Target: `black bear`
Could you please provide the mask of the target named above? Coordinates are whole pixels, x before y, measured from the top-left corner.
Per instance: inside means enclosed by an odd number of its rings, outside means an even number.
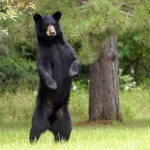
[[[62,13],[58,11],[51,15],[41,16],[40,14],[34,13],[33,18],[35,22],[35,27],[38,43],[38,52],[37,67],[39,74],[40,79],[39,80],[39,87],[36,102],[36,106],[32,118],[32,127],[31,127],[29,140],[32,142],[37,141],[42,133],[47,129],[51,131],[54,135],[54,140],[57,142],[63,140],[67,140],[69,139],[72,128],[70,116],[68,109],[68,103],[69,99],[72,80],[72,77],[77,76],[80,71],[80,63],[73,48],[67,42],[64,37],[60,26],[59,21],[61,17]]]

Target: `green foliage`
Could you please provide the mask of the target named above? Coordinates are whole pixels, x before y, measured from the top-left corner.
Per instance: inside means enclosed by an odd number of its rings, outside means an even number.
[[[35,61],[36,60],[37,46],[36,37],[34,27],[34,22],[30,20],[32,20],[32,16],[30,14],[30,18],[28,14],[22,14],[21,16],[17,18],[17,20],[18,24],[14,23],[11,23],[11,25],[12,26],[8,25],[9,33],[9,44],[8,46],[12,48],[13,47],[17,53],[19,53],[22,58],[33,60]]]
[[[16,21],[16,18],[20,16],[21,14],[26,13],[31,14],[33,11],[35,7],[34,3],[31,1],[30,0],[26,2],[22,2],[19,0],[12,1],[10,0],[2,0],[0,3],[0,19],[1,21],[5,21],[6,19],[6,21],[11,20]],[[5,28],[1,28],[0,26],[0,35],[4,34],[8,34],[8,31],[6,27]],[[2,25],[1,22],[0,25]]]
[[[119,43],[119,50],[120,66],[122,67],[123,71],[122,75],[127,74],[129,74],[134,77],[134,80],[138,81],[136,82],[142,81],[146,80],[144,79],[150,77],[149,68],[150,70],[150,62],[149,64],[150,58],[150,48],[146,47],[142,42],[141,44],[140,36],[138,32],[134,33],[127,33],[123,35],[120,36]]]
[[[2,91],[11,90],[16,91],[19,87],[20,86],[24,84],[28,85],[30,87],[35,87],[33,86],[37,85],[37,77],[36,64],[33,62],[29,60],[26,60],[20,57],[15,53],[10,53],[10,52],[7,54],[3,54],[5,55],[0,56],[0,78],[1,78],[0,82],[1,88],[0,86],[0,91]]]
[[[119,69],[120,74],[119,72],[119,77],[120,83],[119,81],[119,86],[121,90],[130,90],[130,89],[135,87],[136,86],[136,82],[135,82],[133,77],[130,75],[122,75],[123,70],[121,69]]]
[[[149,0],[145,0],[141,2],[140,0],[114,0],[110,1],[106,0],[90,0],[86,2],[82,5],[76,0],[71,1],[67,0],[62,1],[46,0],[41,2],[40,0],[32,1],[33,0],[21,1],[22,0],[8,1],[4,0],[0,2],[0,54],[4,54],[9,53],[9,50],[18,55],[12,57],[16,59],[18,56],[20,62],[25,61],[25,63],[19,63],[21,71],[21,66],[28,66],[29,69],[31,64],[32,67],[32,61],[36,61],[37,45],[36,38],[34,30],[34,23],[32,19],[32,12],[38,12],[43,15],[47,14],[51,14],[58,10],[62,11],[63,15],[61,21],[62,26],[66,37],[76,50],[79,58],[83,64],[90,64],[95,61],[98,56],[98,52],[100,47],[110,35],[115,34],[119,34],[119,44],[120,66],[123,70],[123,76],[127,74],[131,75],[134,79],[138,83],[150,77],[150,71],[149,73],[150,65],[149,61],[150,59],[150,49],[149,51],[150,43],[150,25],[149,27],[150,21],[149,12],[150,4]],[[10,65],[8,60],[4,61],[3,59],[4,64],[8,66]],[[27,74],[22,71],[24,75],[21,75],[25,78],[28,78]],[[21,78],[17,78],[18,83],[22,82]],[[129,70],[133,70],[134,72],[132,75]],[[3,77],[5,72],[3,68]],[[20,69],[12,69],[16,71]],[[10,84],[11,85],[17,81],[15,81]],[[0,65],[1,69],[3,65]]]
[[[2,0],[0,3],[1,4],[0,7],[0,20],[4,20],[11,19],[15,20],[15,16],[16,18],[18,14],[17,13],[17,9],[15,9],[15,7],[11,4],[13,4],[12,1]]]
[[[5,0],[1,2],[0,16],[0,20],[2,20],[0,24],[1,28],[0,29],[0,41],[5,41],[6,39],[3,38],[4,34],[4,33],[8,35],[7,37],[7,45],[8,49],[13,49],[21,53],[23,58],[25,57],[30,58],[30,57],[35,59],[35,56],[33,56],[33,51],[35,51],[35,36],[32,22],[30,17],[27,17],[33,13],[35,7],[34,3],[30,0],[23,2],[19,0],[13,1],[5,1]]]
[[[35,41],[32,36],[30,37],[29,33],[29,29],[31,29],[33,34],[33,29],[29,24],[28,26],[29,21],[27,21],[31,18],[25,19],[24,20],[25,17],[33,12],[35,6],[32,1],[30,1],[22,2],[18,0],[16,1],[8,1],[4,0],[0,2],[0,55],[1,53],[0,60],[0,79],[1,77],[0,84],[1,84],[0,91],[4,91],[11,90],[16,91],[19,86],[23,85],[25,84],[30,86],[28,87],[33,87],[37,84],[37,80],[36,67],[35,62],[31,61],[31,60],[35,59],[36,55],[32,53],[32,46],[34,52],[35,48],[35,44],[33,44],[33,40]],[[27,24],[28,28],[25,28]],[[22,15],[25,13],[27,15]]]
[[[8,53],[7,39],[8,39],[7,35],[3,33],[3,36],[0,35],[0,55],[2,55]]]
[[[65,34],[69,40],[73,44],[78,42],[80,46],[77,48],[79,49],[78,54],[79,57],[84,64],[88,64],[94,61],[97,57],[97,51],[101,45],[109,36],[113,34],[117,34],[121,33],[122,34],[127,32],[134,33],[138,32],[140,39],[141,43],[149,47],[149,42],[148,42],[150,38],[149,34],[147,34],[150,30],[149,26],[150,22],[149,11],[149,7],[150,3],[146,0],[142,2],[138,0],[130,1],[122,0],[124,1],[116,0],[111,1],[103,0],[93,0],[87,1],[84,5],[80,5],[77,1],[72,1],[66,0],[61,3],[61,1],[48,0],[41,4],[39,0],[35,1],[36,6],[36,11],[40,12],[43,14],[48,14],[52,13],[57,10],[61,10],[63,13],[62,24]],[[51,8],[50,12],[47,8]],[[70,20],[69,22],[68,24],[68,20]]]

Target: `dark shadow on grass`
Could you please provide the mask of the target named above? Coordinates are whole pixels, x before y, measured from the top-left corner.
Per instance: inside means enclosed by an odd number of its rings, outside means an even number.
[[[144,118],[142,119],[127,120],[121,121],[123,122],[111,121],[96,121],[92,122],[86,121],[76,122],[72,125],[79,127],[78,126],[82,127],[87,126],[103,126],[103,127],[107,126],[117,128],[130,128],[134,129],[135,127],[135,129],[140,128],[150,128],[150,118]]]

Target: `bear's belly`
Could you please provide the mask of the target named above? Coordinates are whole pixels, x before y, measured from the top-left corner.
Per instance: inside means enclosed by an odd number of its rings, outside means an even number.
[[[71,86],[72,82],[71,78],[65,78],[61,80],[57,80],[55,79],[57,84],[57,88],[56,90],[48,88],[42,81],[40,81],[39,92],[39,96],[42,101],[44,100],[45,101],[54,101],[52,102],[57,103],[61,102],[60,103],[64,101],[68,101],[70,93]]]

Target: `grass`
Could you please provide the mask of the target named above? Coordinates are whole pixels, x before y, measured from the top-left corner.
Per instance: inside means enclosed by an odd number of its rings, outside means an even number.
[[[63,143],[55,144],[53,140],[53,135],[49,132],[44,133],[41,137],[38,143],[31,145],[28,140],[29,128],[28,126],[21,128],[16,126],[12,127],[8,126],[4,126],[0,128],[0,149],[3,150],[42,150],[46,150],[50,149],[57,150],[63,149],[74,150],[129,150],[149,150],[150,148],[150,141],[149,143],[150,135],[150,120],[142,120],[138,121],[135,121],[123,123],[117,123],[115,122],[111,124],[107,125],[98,124],[90,125],[74,126],[73,129],[69,142],[65,143]]]
[[[149,100],[150,96],[149,89],[142,86],[128,91],[121,91],[120,94],[121,110],[123,117],[124,121],[119,123],[115,122],[106,125],[96,123],[92,124],[82,123],[74,124],[72,133],[69,142],[63,143],[55,144],[53,139],[53,135],[49,132],[44,133],[37,144],[31,145],[28,140],[32,112],[35,104],[36,91],[29,90],[25,89],[21,89],[16,93],[6,93],[0,96],[0,150],[36,150],[41,149],[45,150],[50,149],[57,150],[61,149],[76,150],[112,150],[150,150],[150,141],[149,143],[150,135],[150,104]],[[71,117],[74,122],[82,121],[88,119],[88,89],[80,86],[80,84],[73,84],[77,87],[72,90],[71,95],[69,107],[71,113]]]
[[[136,119],[149,118],[150,114],[150,97],[149,86],[141,86],[139,87],[133,88],[133,89],[128,91],[124,91],[120,92],[120,96],[121,110],[123,117],[126,120]]]

